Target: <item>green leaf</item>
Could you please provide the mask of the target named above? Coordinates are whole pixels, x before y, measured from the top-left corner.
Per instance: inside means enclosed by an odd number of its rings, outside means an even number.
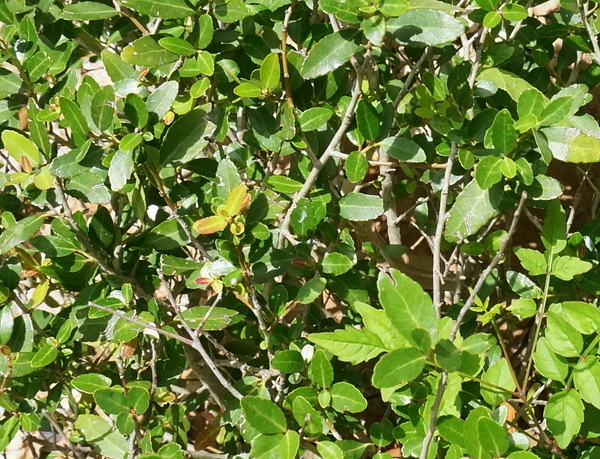
[[[531,249],[519,248],[515,250],[515,253],[521,262],[521,265],[528,271],[530,275],[535,276],[542,275],[546,274],[548,269],[547,262],[545,256],[541,252]]]
[[[544,109],[540,116],[538,118],[540,126],[549,126],[557,123],[567,116],[571,112],[572,97],[558,97],[550,102]]]
[[[355,183],[360,182],[364,178],[367,173],[369,169],[369,163],[366,157],[360,151],[355,151],[350,153],[346,160],[344,164],[346,175],[349,181]]]
[[[547,326],[545,332],[548,344],[556,353],[565,357],[578,357],[582,352],[584,343],[582,335],[569,323],[560,315],[552,310],[547,313],[546,318],[546,322]]]
[[[344,330],[336,330],[335,332],[315,333],[308,335],[308,340],[322,347],[342,361],[351,363],[355,365],[369,360],[387,350],[379,337],[373,333],[366,330],[360,330],[352,328],[348,328]]]
[[[502,180],[502,174],[499,165],[502,161],[502,158],[495,156],[486,156],[480,161],[475,170],[475,178],[478,184],[481,189],[488,189]]]
[[[103,51],[101,55],[105,69],[113,83],[124,80],[130,79],[132,80],[137,78],[138,74],[133,66],[125,63],[118,54],[108,51]]]
[[[507,92],[514,101],[518,102],[524,91],[531,90],[536,90],[532,85],[523,79],[507,71],[499,69],[494,67],[495,68],[488,68],[480,72],[476,78],[476,81],[481,81],[485,80],[493,82],[498,88]],[[547,99],[543,95],[543,99],[547,104]]]
[[[400,42],[414,46],[437,46],[452,42],[462,35],[465,30],[464,25],[460,22],[442,11],[430,9],[412,9],[396,18],[389,19],[386,26],[387,30],[394,38]]]
[[[91,203],[102,203],[109,202],[111,198],[110,193],[104,183],[105,178],[92,170],[89,170],[78,175],[69,180],[67,187],[67,191],[75,191],[81,193],[84,200]]]
[[[501,7],[500,12],[504,18],[509,21],[521,21],[528,17],[528,13],[526,8],[518,4],[514,3],[506,3]]]
[[[343,412],[358,413],[364,411],[368,405],[367,401],[358,388],[346,382],[339,382],[330,387],[331,401],[331,405],[333,409],[339,412]]]
[[[478,423],[479,437],[483,447],[494,457],[501,457],[508,449],[510,445],[507,437],[507,433],[506,429],[490,418],[484,417],[478,419]]]
[[[564,449],[569,445],[571,441],[579,431],[583,420],[584,406],[578,393],[572,389],[566,389],[566,390],[553,394],[549,399],[545,408],[544,413],[548,428],[552,432],[559,447]]]
[[[124,393],[122,388],[112,387],[95,390],[93,394],[94,399],[100,408],[107,413],[117,415],[123,413],[127,413],[129,409],[129,405],[127,397]]]
[[[451,242],[460,241],[475,233],[487,223],[498,212],[503,193],[502,187],[495,186],[487,190],[482,189],[474,179],[465,186],[465,187],[456,199],[449,213],[444,234],[446,239]]]
[[[481,394],[485,401],[494,407],[509,399],[512,395],[511,394],[515,389],[515,384],[510,369],[509,365],[505,358],[501,358],[486,371],[482,374],[481,378],[483,382],[481,385]],[[486,385],[485,381],[495,386],[506,389],[506,391]]]
[[[273,434],[284,433],[287,427],[285,415],[277,405],[271,401],[257,397],[247,396],[241,399],[241,406],[247,421],[250,425],[261,433],[266,434]]]
[[[452,415],[447,415],[439,418],[437,422],[437,428],[440,434],[444,439],[452,444],[455,444],[464,448],[464,443],[465,421]]]
[[[221,307],[195,306],[182,311],[182,318],[193,328],[198,327],[200,323],[204,323],[202,329],[206,331],[211,331],[222,330],[232,323],[232,318],[239,314],[236,310]]]
[[[322,292],[325,288],[326,284],[326,280],[322,278],[314,278],[302,285],[298,292],[296,300],[301,304],[308,304],[313,302]]]
[[[600,363],[596,356],[587,356],[576,364],[573,373],[573,379],[575,387],[584,400],[599,409],[600,409]]]
[[[345,29],[328,35],[312,47],[300,70],[300,74],[306,79],[313,79],[327,74],[332,72],[349,61],[352,56],[361,50],[363,46],[355,42],[359,32],[355,30]]]
[[[76,144],[79,145],[83,144],[87,138],[87,134],[89,129],[88,125],[80,107],[74,102],[66,98],[62,97],[59,100],[60,109],[68,125],[71,129],[72,134]]]
[[[596,332],[600,329],[600,310],[592,304],[579,301],[566,301],[560,304],[560,314],[578,331],[583,334],[592,334]]]
[[[256,98],[262,96],[262,91],[260,87],[253,83],[249,82],[243,82],[234,88],[234,93],[240,97],[245,98]]]
[[[353,264],[352,260],[345,255],[336,252],[332,252],[325,255],[322,261],[322,268],[324,273],[331,274],[335,276],[341,275],[346,272],[352,268]]]
[[[208,145],[209,141],[207,138],[213,133],[216,126],[212,123],[206,120],[206,113],[202,110],[199,109],[191,111],[177,120],[169,129],[161,146],[160,153],[160,161],[162,165],[173,164],[184,164],[200,156],[201,151]]]
[[[317,450],[319,454],[322,459],[344,459],[344,454],[340,447],[336,444],[330,441],[321,441],[317,443]]]
[[[573,279],[573,277],[589,271],[593,266],[590,262],[584,261],[576,257],[566,256],[561,256],[556,258],[555,258],[552,266],[551,273],[553,275],[564,281],[569,281]]]
[[[263,87],[270,90],[274,89],[279,86],[280,82],[280,70],[279,55],[276,53],[271,53],[263,59],[260,68],[260,80]]]
[[[99,448],[102,455],[108,458],[115,459],[125,459],[129,452],[129,444],[123,435],[120,432],[114,431],[95,441],[96,444]]]
[[[222,22],[229,23],[240,21],[250,12],[242,0],[220,0],[215,3],[214,12],[216,19]]]
[[[455,371],[461,368],[462,364],[462,359],[459,351],[453,343],[449,340],[443,339],[436,344],[435,351],[435,360],[444,370],[451,371]]]
[[[564,357],[555,353],[550,347],[545,337],[541,337],[538,341],[537,347],[533,355],[536,370],[544,376],[553,380],[566,381],[569,370],[569,365],[567,359]]]
[[[0,313],[0,346],[5,346],[9,341],[12,335],[15,323],[13,315],[10,304],[1,308]]]
[[[112,430],[112,428],[109,423],[98,415],[88,414],[80,414],[75,421],[74,426],[76,429],[80,431],[88,442],[94,442],[105,436]]]
[[[543,141],[539,148],[561,161],[577,163],[590,163],[600,161],[600,138],[584,133],[579,129],[574,127],[560,126],[554,126],[541,129],[538,133],[543,137],[535,139],[539,142]]]
[[[288,194],[292,194],[298,192],[303,186],[303,184],[295,180],[285,176],[281,175],[271,175],[265,180],[265,184],[274,190],[278,192]]]
[[[183,39],[176,37],[171,36],[169,37],[165,37],[158,40],[158,44],[167,50],[177,55],[184,56],[190,56],[196,53],[195,48],[187,41]]]
[[[308,375],[310,379],[317,387],[324,388],[329,387],[333,381],[334,374],[333,373],[333,368],[323,351],[317,349],[312,358],[308,370]]]
[[[480,406],[470,412],[465,421],[464,426],[464,438],[465,448],[469,454],[468,457],[476,459],[489,459],[490,455],[483,446],[480,439],[479,426],[479,419],[491,419],[487,408]]]
[[[298,115],[298,121],[303,132],[309,132],[320,128],[326,126],[327,121],[331,118],[334,113],[333,109],[329,106],[325,106],[321,107],[313,107],[303,112]]]
[[[122,58],[125,63],[135,65],[147,67],[153,67],[165,65],[174,62],[178,59],[178,56],[166,50],[155,41],[151,36],[147,35],[140,38],[132,42],[132,44],[124,48],[122,54]]]
[[[301,353],[295,350],[286,350],[284,351],[280,351],[276,353],[271,362],[274,368],[284,373],[294,373],[303,371],[305,367],[305,363],[302,357]]]
[[[51,344],[45,344],[39,348],[39,349],[34,355],[31,361],[31,367],[38,368],[46,366],[52,363],[57,358],[59,354],[59,350],[55,345]]]
[[[127,0],[123,3],[128,7],[139,13],[163,19],[168,19],[181,18],[193,15],[196,12],[183,0]]]
[[[150,403],[150,394],[146,388],[137,386],[129,388],[128,393],[128,401],[131,408],[138,414],[144,414],[148,410]]]
[[[524,158],[520,158],[515,161],[515,163],[520,180],[522,181],[524,185],[528,186],[532,184],[534,180],[533,170],[532,170],[531,166],[528,161]]]
[[[533,88],[523,91],[518,99],[517,108],[519,119],[531,114],[539,119],[543,112],[547,102],[545,97],[538,89]]]
[[[66,6],[63,10],[61,17],[67,20],[75,20],[86,21],[107,19],[112,17],[118,15],[118,11],[107,5],[102,3],[90,1],[80,1],[80,2]]]
[[[298,451],[299,447],[300,438],[297,432],[289,430],[283,436],[280,446],[279,453],[277,457],[283,459],[294,459]]]
[[[355,117],[358,129],[361,134],[366,140],[373,141],[377,139],[381,124],[380,117],[375,107],[365,99],[360,99],[357,105]]]
[[[546,215],[542,229],[542,233],[541,237],[545,248],[554,253],[560,253],[566,246],[566,215],[559,200],[554,200],[549,203]]]
[[[424,150],[415,142],[410,139],[403,137],[397,136],[395,137],[389,137],[380,142],[380,147],[391,157],[403,162],[416,163],[426,161],[426,155]]]
[[[309,435],[317,435],[322,433],[324,424],[321,414],[316,410],[313,407],[304,396],[298,396],[293,399],[292,408],[294,418],[299,425],[304,427],[304,431]]]
[[[250,457],[258,459],[269,459],[278,457],[282,447],[283,435],[280,434],[276,435],[258,435],[251,440],[251,446]]]
[[[31,167],[35,168],[39,166],[41,161],[41,155],[37,146],[30,140],[18,132],[10,130],[3,130],[1,136],[4,147],[13,158],[20,164],[24,164],[24,161],[28,162]]]
[[[92,98],[91,113],[91,117],[93,122],[100,131],[107,131],[111,126],[113,121],[114,109],[112,104],[114,101],[114,93],[111,86],[107,86],[96,93]]]
[[[178,82],[174,81],[168,81],[159,86],[148,98],[146,101],[148,111],[155,114],[159,120],[162,119],[167,112],[171,107],[177,96],[179,88]]]
[[[384,388],[396,386],[404,382],[408,382],[414,380],[420,375],[424,368],[426,358],[420,350],[413,348],[401,348],[384,355],[375,365],[372,379],[373,385],[377,388]]]
[[[510,305],[507,309],[517,316],[522,319],[532,317],[536,314],[537,310],[536,303],[532,299],[526,298],[520,298],[512,301]]]
[[[517,135],[515,128],[514,122],[508,110],[504,109],[497,113],[491,126],[486,134],[486,142],[487,144],[488,135],[492,145],[497,149],[503,153],[509,153],[516,147]]]
[[[507,281],[509,285],[514,292],[521,297],[528,298],[537,298],[541,296],[542,290],[530,279],[525,275],[521,273],[513,271],[508,271],[506,275]]]
[[[405,13],[409,8],[409,0],[385,0],[380,8],[380,13],[387,17],[397,17]]]
[[[6,253],[19,244],[26,241],[34,235],[41,227],[46,217],[45,215],[31,215],[33,216],[26,217],[19,221],[15,224],[5,229],[0,235],[0,254]]]
[[[349,0],[342,2],[338,0],[320,0],[319,3],[320,7],[327,13],[332,14],[342,21],[350,23],[359,23],[360,21],[361,12],[359,8],[368,6],[369,4],[367,0]]]
[[[368,195],[360,193],[350,192],[340,199],[339,204],[341,217],[351,221],[367,221],[372,220],[380,216],[384,212],[383,205],[383,200],[378,196]]]
[[[425,331],[429,334],[431,341],[435,341],[437,329],[437,316],[431,299],[418,283],[414,281],[396,269],[391,269],[388,274],[381,272],[378,279],[379,300],[394,328],[410,343],[420,346],[420,342],[416,338],[415,331],[420,329]]]
[[[280,126],[271,113],[265,106],[259,106],[261,107],[251,109],[247,111],[248,121],[254,135],[258,141],[261,147],[269,151],[277,152],[281,147],[281,138],[279,135]]]

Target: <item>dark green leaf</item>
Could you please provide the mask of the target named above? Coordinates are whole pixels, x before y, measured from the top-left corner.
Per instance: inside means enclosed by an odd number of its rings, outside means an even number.
[[[426,162],[426,155],[423,149],[415,142],[404,137],[396,136],[398,137],[389,137],[380,142],[380,147],[390,156],[401,161],[411,163],[422,162]]]
[[[102,410],[109,414],[113,414],[117,415],[123,413],[127,413],[129,409],[129,405],[127,397],[124,393],[122,388],[112,387],[108,388],[104,388],[94,391],[93,395],[96,402]]]
[[[369,163],[366,157],[359,151],[355,151],[350,154],[346,159],[344,166],[348,180],[354,183],[360,182],[364,178],[367,173],[369,169]]]
[[[206,120],[206,112],[199,110],[193,110],[177,120],[169,129],[161,146],[160,153],[160,161],[162,165],[173,164],[184,164],[200,156],[201,151],[209,142],[208,138],[216,128],[214,124]]]
[[[6,253],[13,248],[32,237],[40,228],[46,217],[45,215],[31,215],[33,216],[26,217],[15,224],[5,229],[0,235],[0,254]]]
[[[313,131],[320,128],[326,126],[327,121],[331,118],[334,113],[332,108],[328,106],[322,107],[313,107],[299,114],[298,119],[301,129],[305,132]]]
[[[102,3],[90,1],[82,1],[66,6],[64,9],[61,16],[67,20],[78,20],[85,21],[107,19],[117,15],[118,11],[107,5]]]
[[[79,145],[83,144],[86,139],[89,128],[80,107],[74,102],[66,98],[61,97],[59,102],[62,113],[71,130],[74,139],[76,144]]]
[[[313,46],[304,62],[300,71],[301,75],[306,79],[313,79],[332,72],[349,61],[351,57],[362,49],[362,45],[356,43],[357,32],[354,30],[345,29],[338,32],[328,35]]]
[[[362,136],[367,140],[373,141],[377,139],[381,124],[380,117],[375,107],[365,99],[361,99],[357,104],[356,113],[356,120],[358,128]]]
[[[305,368],[305,364],[304,360],[299,352],[295,350],[287,350],[276,353],[271,362],[274,368],[282,372],[287,373],[292,373],[301,372]]]

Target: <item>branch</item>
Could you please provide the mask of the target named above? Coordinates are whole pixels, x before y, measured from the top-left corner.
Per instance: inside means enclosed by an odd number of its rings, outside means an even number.
[[[447,217],[447,213],[446,209],[451,177],[452,167],[454,162],[457,149],[457,142],[452,142],[444,174],[439,204],[438,220],[433,242],[433,302],[436,310],[437,318],[441,318],[441,283],[442,279],[440,263],[441,257],[441,245],[444,227]]]
[[[282,249],[291,223],[291,215],[300,200],[308,195],[318,176],[323,167],[332,156],[334,150],[342,139],[346,132],[350,124],[356,108],[359,99],[361,95],[361,83],[362,77],[360,71],[354,81],[351,99],[349,103],[341,123],[322,156],[317,161],[314,165],[302,188],[295,194],[290,205],[287,210],[279,230],[279,234],[276,246],[278,249]]]
[[[588,9],[588,2],[586,1],[584,2],[578,2],[579,10],[581,19],[590,40],[594,52],[593,55],[593,59],[596,64],[600,64],[600,49],[597,37],[594,33],[591,27],[587,18]]]

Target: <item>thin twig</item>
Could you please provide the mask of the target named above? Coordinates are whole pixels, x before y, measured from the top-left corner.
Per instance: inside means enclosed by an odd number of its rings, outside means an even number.
[[[440,264],[441,258],[441,245],[443,237],[444,226],[446,221],[447,215],[446,209],[451,177],[452,169],[457,149],[457,143],[452,141],[451,147],[446,166],[440,196],[438,216],[436,229],[433,241],[433,301],[438,319],[441,318],[441,286],[443,279],[441,276],[441,268]]]
[[[403,86],[393,102],[393,111],[395,112],[399,105],[411,88],[411,84],[417,73],[417,72],[425,61],[427,57],[427,53],[425,49],[422,55],[419,60],[415,63],[411,69]]]
[[[280,227],[278,239],[276,247],[282,250],[291,222],[291,215],[300,200],[308,195],[320,172],[332,155],[332,153],[344,136],[350,124],[356,108],[359,99],[361,95],[361,83],[362,77],[359,73],[355,78],[353,85],[352,96],[340,125],[322,156],[313,167],[303,186],[294,196],[291,203],[286,212]]]
[[[42,410],[43,416],[48,420],[55,431],[59,433],[73,454],[79,459],[84,459],[85,456],[83,456],[76,445],[71,442],[68,435],[66,435],[59,423],[54,418],[51,413],[46,410]]]
[[[600,64],[600,48],[597,37],[594,33],[591,27],[587,18],[588,8],[588,3],[586,0],[585,2],[579,1],[578,3],[581,20],[584,25],[587,34],[592,46],[594,52],[593,55],[593,59],[596,64]]]

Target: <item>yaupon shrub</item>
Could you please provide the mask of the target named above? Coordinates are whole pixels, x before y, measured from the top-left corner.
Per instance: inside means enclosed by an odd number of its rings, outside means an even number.
[[[0,184],[0,451],[21,438],[35,457],[179,458],[184,457],[321,458],[597,457],[600,452],[599,274],[598,169],[591,164],[600,160],[600,128],[591,113],[598,113],[593,89],[600,81],[597,5],[587,1],[546,3],[491,0],[209,0],[45,1],[7,0],[0,3],[0,125],[2,142]]]

